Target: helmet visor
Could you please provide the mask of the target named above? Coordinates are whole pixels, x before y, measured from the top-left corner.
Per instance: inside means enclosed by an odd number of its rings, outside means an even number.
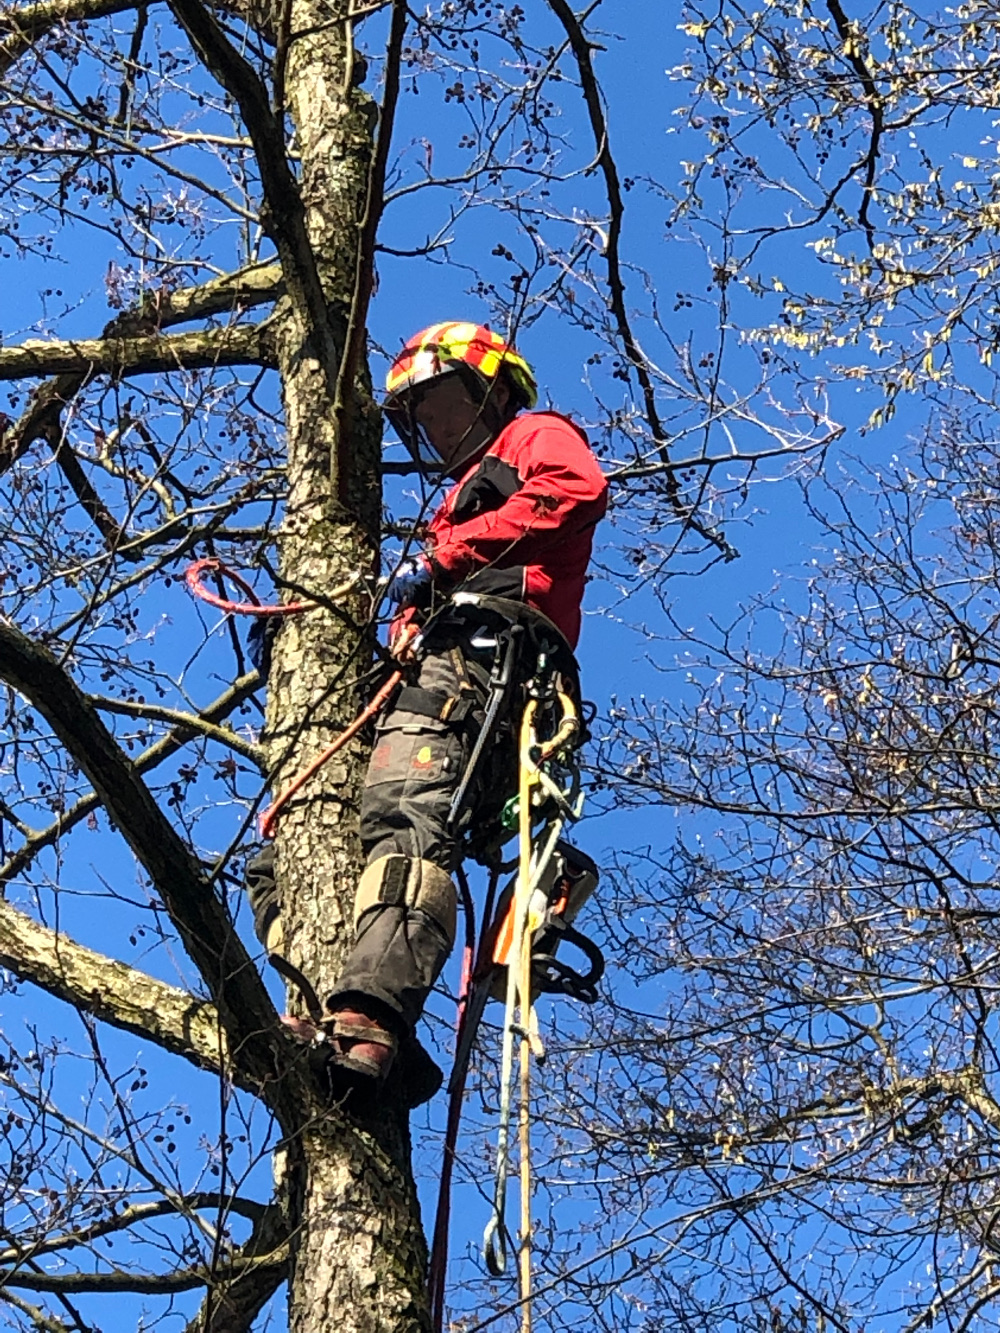
[[[454,473],[486,446],[503,424],[493,399],[495,381],[486,381],[475,371],[459,363],[441,369],[439,373],[394,394],[384,404],[383,409],[394,429],[420,470],[427,473]],[[442,452],[433,442],[427,428],[417,419],[422,398],[446,377],[450,378],[457,376],[465,385],[470,399],[477,405],[475,421],[470,423],[466,438]]]
[[[444,468],[444,461],[432,443],[424,427],[417,421],[415,411],[417,395],[412,392],[400,396],[392,403],[385,403],[383,410],[391,425],[420,471],[427,473],[441,473]]]

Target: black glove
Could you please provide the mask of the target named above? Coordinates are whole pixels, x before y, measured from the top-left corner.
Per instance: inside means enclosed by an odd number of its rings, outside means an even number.
[[[252,663],[264,681],[268,679],[270,669],[273,644],[279,627],[279,618],[275,616],[254,616],[248,632],[246,647]]]

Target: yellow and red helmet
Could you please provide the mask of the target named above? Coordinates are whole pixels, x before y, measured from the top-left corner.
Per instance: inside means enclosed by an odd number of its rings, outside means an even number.
[[[412,451],[416,447],[411,412],[413,392],[444,376],[460,372],[485,394],[501,373],[506,376],[516,407],[532,409],[538,401],[537,383],[529,363],[502,337],[484,326],[469,322],[443,322],[431,326],[414,335],[395,358],[387,374],[385,410],[400,436]]]

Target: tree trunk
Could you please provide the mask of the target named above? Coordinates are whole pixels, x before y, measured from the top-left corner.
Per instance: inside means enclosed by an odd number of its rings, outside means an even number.
[[[288,1147],[286,1172],[295,1239],[290,1292],[291,1333],[395,1333],[428,1329],[425,1246],[412,1174],[406,1113],[386,1112],[376,1126],[362,1128],[324,1101],[319,1088],[306,1134]],[[282,310],[276,337],[285,403],[289,500],[280,535],[280,572],[287,584],[322,597],[356,571],[367,574],[377,570],[381,498],[379,478],[380,429],[364,370],[358,374],[350,440],[339,444],[332,387],[338,368],[322,366],[293,313]],[[314,0],[294,0],[285,84],[300,157],[302,198],[338,347],[343,344],[354,290],[358,240],[372,155],[373,101],[352,83],[353,54],[342,23],[333,21],[333,6]],[[331,991],[351,939],[354,889],[360,867],[358,800],[368,748],[357,740],[316,775],[278,821],[275,843],[288,956],[309,976],[321,998]],[[274,651],[269,696],[267,737],[273,792],[279,791],[354,717],[364,698],[358,684],[371,667],[371,599],[360,587],[335,609],[323,607],[284,621]]]

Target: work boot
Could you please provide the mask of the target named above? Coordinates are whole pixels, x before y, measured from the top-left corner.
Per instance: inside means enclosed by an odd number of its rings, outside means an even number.
[[[398,1036],[375,1019],[357,1009],[346,1007],[335,1012],[325,1023],[324,1028],[330,1047],[330,1062],[352,1087],[360,1079],[367,1085],[382,1085],[388,1077],[399,1048]]]
[[[352,1112],[366,1113],[372,1109],[392,1070],[400,1045],[399,1039],[394,1031],[358,1008],[344,1006],[327,1019],[316,1022],[296,1016],[284,1015],[281,1021],[287,1032],[298,1041],[310,1048],[310,1063],[322,1085],[333,1101],[344,1104]]]
[[[443,1073],[413,1034],[398,1036],[379,1020],[358,1009],[346,1007],[337,1010],[323,1026],[326,1039],[326,1063],[324,1071],[332,1099],[343,1102],[347,1110],[363,1114],[370,1112],[378,1102],[397,1103],[409,1110],[431,1099],[443,1083]]]

